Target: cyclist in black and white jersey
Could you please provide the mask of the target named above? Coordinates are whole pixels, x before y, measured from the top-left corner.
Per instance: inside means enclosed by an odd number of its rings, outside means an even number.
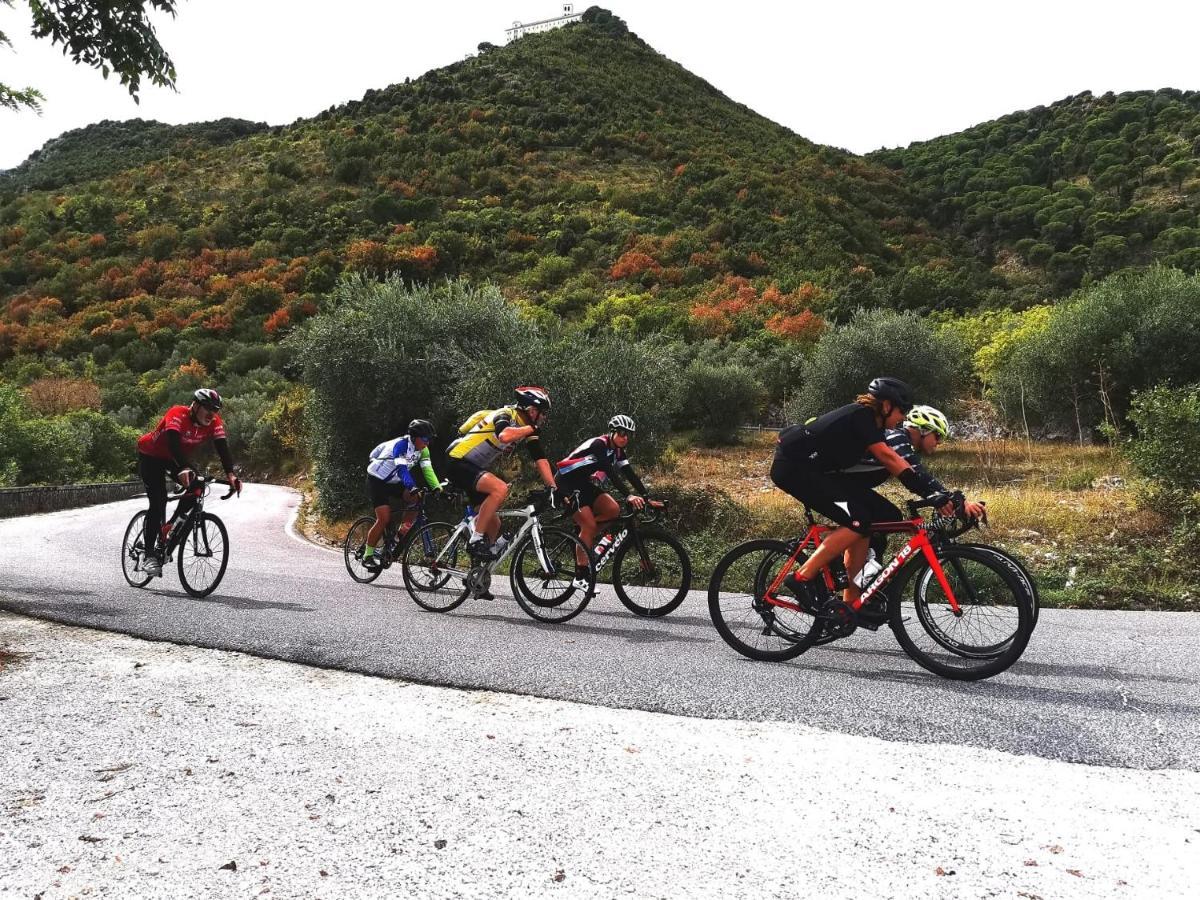
[[[637,427],[630,416],[618,414],[610,418],[608,433],[590,439],[582,443],[556,464],[556,482],[560,496],[574,505],[573,519],[579,528],[580,539],[590,548],[600,527],[620,515],[618,503],[604,488],[609,480],[624,493],[637,510],[645,505],[646,488],[628,460],[627,447]],[[586,578],[586,560],[577,559],[577,577]],[[635,491],[629,490],[626,479]]]
[[[885,431],[885,442],[904,462],[908,464],[935,494],[947,493],[947,489],[922,463],[920,456],[934,452],[941,442],[948,438],[950,427],[947,417],[933,406],[916,405],[908,412],[900,426]],[[841,471],[842,475],[849,477],[868,488],[877,488],[891,476],[880,461],[867,452],[857,463]],[[880,520],[904,518],[901,511],[884,498],[879,497]],[[872,536],[871,547],[878,559],[882,559],[888,536],[882,532]],[[965,510],[970,517],[983,518],[985,514],[984,504],[966,500]]]

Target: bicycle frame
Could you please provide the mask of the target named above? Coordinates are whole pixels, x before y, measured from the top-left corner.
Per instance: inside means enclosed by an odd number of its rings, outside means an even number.
[[[878,523],[872,526],[871,532],[890,533],[915,532],[910,539],[889,564],[885,566],[852,606],[857,611],[879,593],[901,568],[919,554],[924,556],[946,597],[954,616],[961,615],[961,609],[938,558],[934,546],[920,517],[909,520]],[[780,597],[776,593],[787,575],[793,571],[802,552],[809,547],[815,550],[828,534],[836,530],[833,526],[812,524],[804,537],[791,553],[786,564],[778,573],[763,597],[768,604],[800,612],[806,612],[797,602]],[[837,593],[831,570],[827,566],[821,571],[829,591]]]
[[[649,524],[658,521],[662,513],[663,505],[657,502],[651,503],[641,510],[623,505],[622,513],[614,520],[609,520],[600,531],[612,534],[612,539],[603,552],[594,562],[597,575],[614,559],[617,549],[632,535],[635,545],[640,552],[644,552],[644,546],[641,542],[638,527],[639,521]],[[640,518],[647,513],[652,516],[647,519]]]
[[[514,510],[502,510],[497,514],[502,518],[519,518],[525,520],[501,555],[482,564],[482,568],[490,574],[495,572],[502,562],[508,558],[531,530],[533,546],[544,571],[550,572],[552,567],[545,553],[539,521],[539,517],[534,504],[529,504],[522,508]],[[476,514],[472,506],[468,503],[463,517],[434,563],[440,564],[445,553],[452,548],[457,546],[460,539],[469,535],[471,523]],[[459,570],[448,568],[444,570],[456,574],[467,574]],[[431,540],[426,538],[431,544],[425,549],[432,550]],[[472,569],[479,567],[473,560]]]

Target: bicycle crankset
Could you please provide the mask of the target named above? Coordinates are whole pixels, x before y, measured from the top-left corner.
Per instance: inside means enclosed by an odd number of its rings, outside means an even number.
[[[486,567],[476,567],[471,569],[464,581],[472,597],[476,599],[486,599],[491,600],[495,597],[489,592],[492,574]]]

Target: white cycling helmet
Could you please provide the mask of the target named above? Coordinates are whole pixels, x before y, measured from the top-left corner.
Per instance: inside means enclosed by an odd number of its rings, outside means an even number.
[[[632,434],[636,432],[636,426],[634,421],[630,416],[619,414],[613,416],[609,421],[608,426],[611,432],[619,430]]]

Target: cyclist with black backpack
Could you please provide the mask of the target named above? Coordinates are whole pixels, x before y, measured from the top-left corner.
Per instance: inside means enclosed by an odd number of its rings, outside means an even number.
[[[780,432],[771,473],[775,485],[839,525],[796,572],[783,581],[810,613],[820,614],[810,582],[837,556],[842,556],[850,579],[845,595],[847,600],[856,599],[860,590],[853,580],[866,562],[871,523],[902,519],[899,509],[850,472],[868,455],[877,461],[885,477],[896,477],[904,486],[925,499],[944,493],[944,487],[923,468],[913,465],[888,444],[885,429],[896,429],[914,407],[911,388],[900,379],[884,376],[873,379],[866,392],[847,405]],[[946,513],[954,513],[948,500]]]

